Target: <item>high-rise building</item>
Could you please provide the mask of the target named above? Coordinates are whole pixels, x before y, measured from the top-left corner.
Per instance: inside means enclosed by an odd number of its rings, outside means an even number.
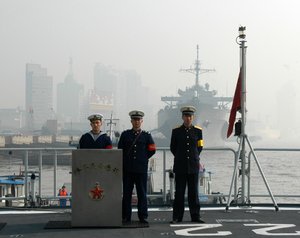
[[[121,124],[121,128],[126,128],[131,126],[128,117],[128,112],[135,109],[143,110],[147,118],[146,129],[156,127],[156,115],[153,106],[153,99],[150,99],[149,89],[143,86],[142,83],[141,77],[136,71],[132,70],[117,70],[99,63],[95,65],[94,72],[94,90],[98,97],[102,99],[105,103],[104,104],[112,105],[112,112],[115,117],[119,119]],[[107,117],[110,117],[105,113],[109,111],[102,110],[101,112]]]
[[[106,66],[100,63],[96,63],[94,67],[94,90],[90,90],[88,93],[88,113],[93,113],[98,112],[103,114],[104,118],[110,118],[111,113],[113,113],[114,109],[115,90],[117,83],[117,71],[111,67]]]
[[[103,114],[105,118],[109,118],[111,113],[114,109],[114,101],[117,82],[117,71],[112,68],[96,62],[94,69],[94,90],[89,92],[89,104],[90,112],[97,110]]]
[[[57,113],[62,120],[62,121],[67,123],[72,122],[79,122],[80,116],[80,109],[83,97],[84,89],[83,85],[77,83],[74,78],[72,67],[72,59],[70,59],[69,67],[69,71],[63,83],[58,84],[57,89]]]
[[[18,131],[22,128],[24,127],[24,110],[22,110],[19,108],[6,108],[4,109],[0,109],[0,131],[6,130],[10,131],[10,130],[14,131]]]
[[[95,67],[94,68],[94,89],[96,94],[106,96],[112,96],[112,95],[115,91],[117,80],[117,71],[112,68],[99,63],[96,63]]]
[[[26,66],[26,90],[25,94],[26,100],[25,104],[26,114],[26,125],[29,130],[37,130],[41,129],[48,119],[53,119],[53,113],[54,115],[53,106],[53,80],[52,76],[47,76],[47,69],[42,67],[38,64],[31,64],[27,63]]]

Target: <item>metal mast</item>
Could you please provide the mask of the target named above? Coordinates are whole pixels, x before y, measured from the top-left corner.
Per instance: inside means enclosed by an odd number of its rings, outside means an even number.
[[[199,58],[199,47],[197,44],[197,57],[195,61],[194,67],[191,66],[189,69],[180,69],[181,72],[188,72],[194,74],[195,74],[195,84],[197,87],[198,88],[200,84],[199,83],[199,75],[205,73],[210,72],[214,72],[217,70],[213,69],[203,69],[199,66],[201,66]]]
[[[246,41],[245,39],[246,37],[245,33],[246,27],[240,26],[239,29],[239,35],[236,39],[237,44],[240,46],[240,65],[241,95],[240,109],[241,117],[241,134],[237,136],[239,136],[240,141],[238,150],[236,153],[235,166],[232,178],[226,209],[227,210],[229,209],[231,194],[234,182],[237,177],[237,174],[241,174],[241,189],[240,194],[235,193],[234,200],[235,204],[246,205],[250,205],[251,202],[250,197],[250,159],[248,158],[248,165],[246,160],[246,144],[248,144],[250,151],[253,156],[267,189],[272,200],[276,211],[278,211],[278,206],[266,178],[260,165],[259,161],[247,135],[245,130],[246,120],[246,50],[247,46],[245,45]],[[246,186],[246,177],[248,177],[248,197],[245,192]],[[238,159],[241,163],[241,168],[238,173]],[[241,195],[239,200],[238,195]],[[249,166],[246,168],[247,165]]]
[[[240,39],[239,46],[240,44],[240,58],[241,80],[241,119],[242,123],[241,132],[241,137],[245,138],[246,134],[245,128],[246,120],[246,101],[245,103],[246,95],[246,50],[247,46],[245,45],[246,41],[246,37],[245,33],[246,27],[241,26],[240,28],[239,26],[239,34],[238,38]],[[246,200],[245,192],[246,170],[246,146],[245,148],[246,141],[242,139],[241,157],[241,161],[242,183],[241,200],[245,202]]]
[[[114,131],[113,126],[116,127],[117,123],[120,120],[118,119],[114,119],[113,116],[113,112],[111,112],[111,114],[110,119],[105,119],[105,121],[109,121],[105,124],[107,124],[108,127],[109,125],[109,130],[107,130],[109,137],[110,135],[111,140],[113,140],[113,136],[115,129]]]
[[[200,68],[199,53],[199,47],[197,44],[197,57],[195,63],[195,64],[196,80],[195,85],[199,86],[199,78]]]

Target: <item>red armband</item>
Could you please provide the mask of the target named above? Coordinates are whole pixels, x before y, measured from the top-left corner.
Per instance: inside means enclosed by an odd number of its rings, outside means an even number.
[[[147,151],[155,151],[156,149],[156,145],[154,144],[149,144],[147,149],[149,150]]]

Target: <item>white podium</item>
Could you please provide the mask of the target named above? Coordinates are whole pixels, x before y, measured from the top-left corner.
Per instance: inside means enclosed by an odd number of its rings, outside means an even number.
[[[81,149],[72,152],[72,227],[107,227],[122,226],[122,150],[114,149],[111,150],[107,149],[103,150],[93,149]]]

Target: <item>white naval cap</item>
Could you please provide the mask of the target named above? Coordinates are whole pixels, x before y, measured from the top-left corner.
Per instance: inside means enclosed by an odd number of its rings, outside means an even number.
[[[194,115],[194,113],[196,110],[197,109],[193,106],[183,106],[185,107],[181,107],[180,111],[182,112],[182,115]]]
[[[103,116],[102,114],[98,113],[90,115],[87,119],[91,121],[98,120],[102,120]]]
[[[136,118],[143,118],[144,114],[144,112],[136,110],[129,112],[129,117],[130,115],[131,119]]]

